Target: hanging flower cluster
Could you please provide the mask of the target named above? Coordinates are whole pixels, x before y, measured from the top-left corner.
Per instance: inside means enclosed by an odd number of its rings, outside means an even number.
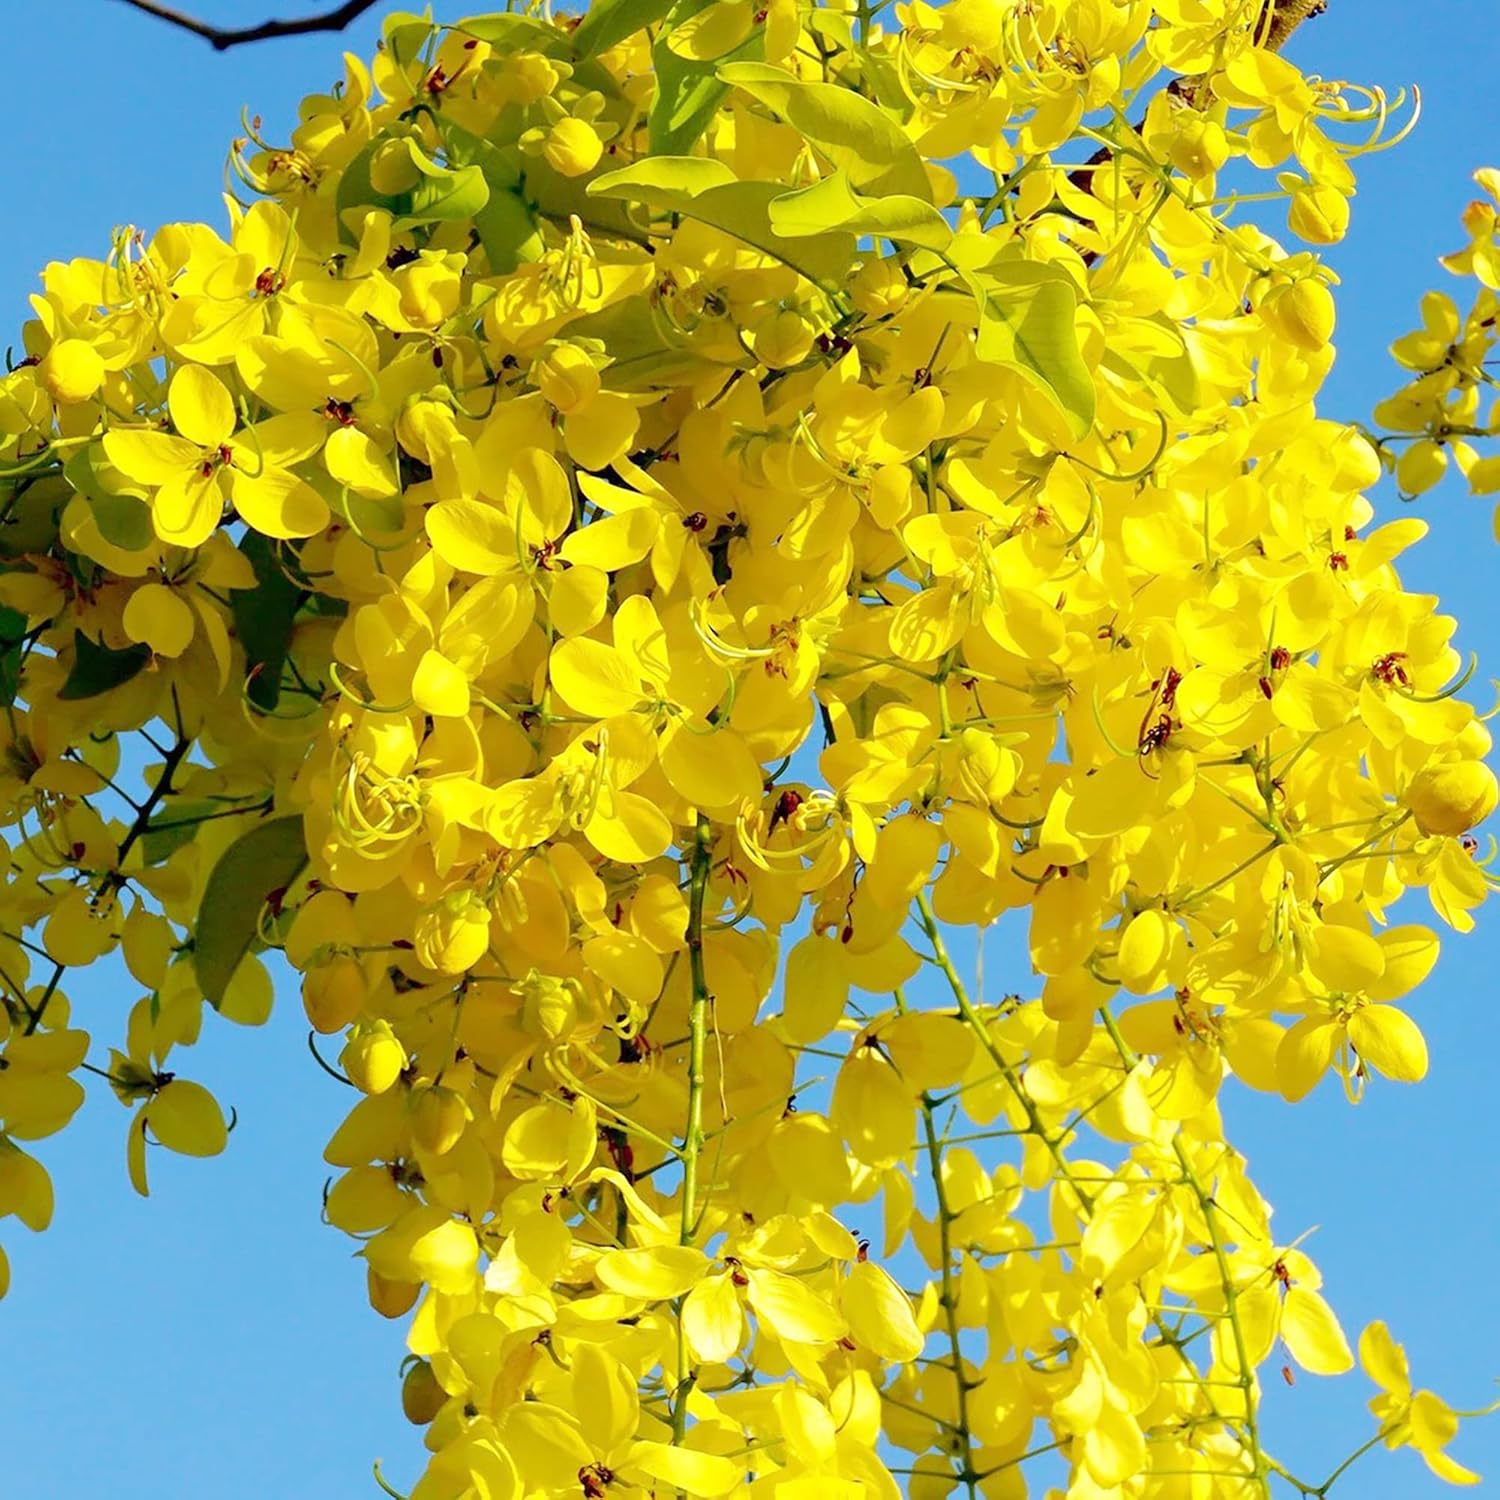
[[[1377,449],[1314,404],[1333,357],[1334,277],[1312,251],[1345,232],[1356,155],[1382,142],[1390,100],[1303,76],[1274,50],[1269,8],[1236,0],[977,0],[821,6],[785,0],[602,0],[579,19],[501,13],[445,27],[393,16],[376,59],[304,103],[288,144],[238,142],[228,240],[201,224],[119,233],[107,258],[49,265],[19,365],[0,382],[2,802],[11,860],[0,908],[0,1209],[43,1228],[53,1189],[28,1144],[64,1127],[97,1072],[130,1110],[127,1166],[142,1193],[151,1149],[213,1155],[227,1140],[220,1104],[176,1070],[208,1007],[244,1025],[270,1014],[272,949],[299,971],[308,1019],[361,1097],[328,1146],[327,1220],[359,1242],[375,1310],[411,1319],[403,1404],[431,1453],[410,1497],[941,1496],[1260,1497],[1283,1470],[1259,1430],[1261,1367],[1337,1375],[1355,1362],[1307,1253],[1278,1234],[1216,1107],[1225,1078],[1298,1101],[1333,1073],[1352,1097],[1427,1069],[1411,998],[1438,956],[1433,931],[1389,916],[1410,890],[1461,932],[1494,883],[1470,832],[1497,803],[1451,620],[1395,572],[1421,521],[1373,522]],[[1473,1480],[1444,1452],[1458,1424],[1377,1323],[1359,1340],[1381,1441],[1412,1446],[1446,1480]],[[69,1015],[68,976],[118,954],[136,995],[106,1063]],[[1002,919],[1025,941],[1037,980],[1023,999],[982,978],[981,936]],[[1249,219],[1218,173],[1274,172],[1287,244]],[[1462,382],[1446,313],[1440,409]]]
[[[1473,174],[1489,200],[1472,201],[1462,217],[1471,242],[1461,251],[1442,257],[1441,265],[1454,274],[1472,277],[1479,285],[1473,304],[1462,317],[1454,300],[1444,292],[1432,291],[1421,300],[1422,327],[1399,338],[1390,348],[1394,358],[1415,377],[1404,388],[1375,408],[1375,424],[1381,431],[1379,445],[1405,497],[1414,498],[1437,486],[1452,464],[1468,483],[1472,495],[1500,493],[1500,455],[1481,455],[1474,444],[1500,436],[1500,416],[1490,395],[1496,380],[1490,373],[1500,304],[1500,171],[1488,167]]]

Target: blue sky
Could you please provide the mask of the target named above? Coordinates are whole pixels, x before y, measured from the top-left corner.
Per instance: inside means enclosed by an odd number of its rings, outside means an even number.
[[[240,1123],[225,1157],[206,1163],[153,1154],[153,1199],[138,1201],[124,1179],[125,1114],[102,1085],[71,1129],[40,1148],[60,1189],[56,1222],[44,1237],[4,1225],[15,1285],[0,1309],[0,1353],[9,1376],[0,1432],[12,1500],[359,1497],[373,1494],[372,1458],[405,1488],[421,1460],[396,1400],[402,1331],[370,1314],[347,1240],[318,1222],[322,1146],[351,1097],[312,1065],[296,991],[285,983],[276,1017],[258,1032],[211,1020],[184,1069],[238,1108]],[[1464,1407],[1486,1404],[1500,1375],[1500,1302],[1491,1291],[1500,1249],[1493,1122],[1495,973],[1500,972],[1500,907],[1490,908],[1473,937],[1453,940],[1413,1007],[1432,1045],[1432,1073],[1422,1087],[1376,1086],[1356,1111],[1330,1086],[1296,1109],[1230,1089],[1224,1107],[1286,1239],[1321,1225],[1308,1244],[1350,1332],[1381,1315],[1408,1346],[1416,1379]],[[221,217],[223,155],[244,104],[282,135],[300,97],[337,79],[344,46],[369,54],[377,26],[218,54],[109,0],[7,0],[11,206],[0,242],[0,328],[16,330],[47,260],[105,253],[112,225]],[[1338,364],[1322,405],[1326,415],[1360,419],[1398,381],[1384,346],[1415,323],[1419,293],[1449,280],[1434,257],[1463,243],[1457,215],[1474,193],[1469,172],[1500,156],[1500,43],[1492,0],[1330,0],[1328,12],[1301,28],[1291,53],[1309,71],[1385,85],[1420,84],[1427,99],[1423,122],[1403,148],[1364,159],[1350,237],[1327,257],[1342,276]],[[1435,532],[1402,561],[1408,586],[1438,593],[1461,622],[1460,646],[1481,653],[1481,681],[1500,672],[1500,630],[1491,508],[1450,483],[1420,505]],[[1267,1443],[1295,1471],[1317,1482],[1370,1431],[1362,1377],[1330,1382],[1302,1375],[1294,1389],[1270,1382]],[[1410,1454],[1372,1455],[1333,1494],[1379,1500],[1446,1493]],[[107,1045],[116,1040],[135,990],[102,975],[74,988],[75,1015]],[[1467,1430],[1454,1453],[1500,1482],[1500,1417]],[[986,950],[989,975],[1009,989],[1027,983],[1015,954],[995,942]],[[260,16],[256,0],[204,0],[197,13],[228,22]],[[1402,508],[1382,494],[1383,518]]]

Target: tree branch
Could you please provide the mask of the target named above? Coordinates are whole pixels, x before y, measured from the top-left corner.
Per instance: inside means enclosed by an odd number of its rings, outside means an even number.
[[[224,51],[233,47],[255,42],[323,32],[342,31],[376,4],[378,0],[348,0],[322,13],[289,20],[269,19],[250,26],[225,28],[216,26],[156,0],[121,0],[129,7],[203,39],[216,51]]]

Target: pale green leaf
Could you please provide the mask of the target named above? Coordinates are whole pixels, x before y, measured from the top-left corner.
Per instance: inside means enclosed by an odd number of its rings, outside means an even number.
[[[878,198],[855,193],[846,172],[841,168],[810,187],[782,195],[770,204],[770,223],[777,234],[784,237],[808,236],[838,229],[860,235],[873,235],[942,252],[953,238],[952,229],[937,208],[923,199],[905,194],[889,194]]]
[[[900,125],[876,104],[851,90],[831,83],[801,81],[785,69],[761,63],[735,62],[720,64],[716,75],[724,82],[740,88],[783,119],[835,166],[844,169],[854,187],[875,195],[904,194],[930,200],[930,184],[919,153]]]
[[[1062,411],[1075,435],[1081,437],[1093,427],[1095,394],[1092,376],[1081,355],[1075,324],[1077,293],[1073,281],[1059,268],[1033,262],[1015,261],[993,265],[982,272],[965,273],[965,279],[976,297],[980,314],[976,353],[981,360],[1010,367],[1051,397]]]

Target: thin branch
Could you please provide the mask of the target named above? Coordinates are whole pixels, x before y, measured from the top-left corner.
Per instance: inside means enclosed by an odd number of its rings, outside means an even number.
[[[270,19],[245,27],[219,27],[156,0],[121,0],[129,7],[203,39],[217,52],[255,42],[317,33],[342,31],[376,4],[378,0],[348,0],[322,13],[290,20]]]

